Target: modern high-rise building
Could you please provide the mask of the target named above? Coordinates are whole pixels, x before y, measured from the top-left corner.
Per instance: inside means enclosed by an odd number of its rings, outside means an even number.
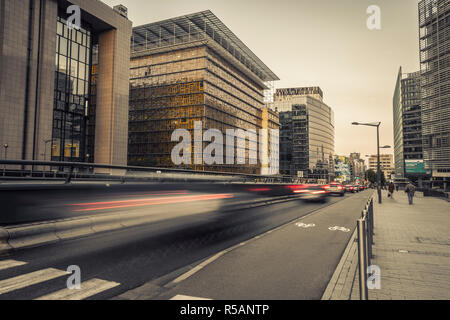
[[[421,77],[420,72],[408,73],[403,73],[400,67],[393,99],[394,137],[395,178],[399,181],[406,179],[410,180],[422,186],[422,181],[428,179],[423,163],[422,133],[421,108]]]
[[[126,164],[127,147],[130,43],[132,24],[126,17],[126,8],[120,6],[114,9],[99,1],[85,0],[1,0],[0,8],[0,144],[8,144],[8,159],[91,162],[122,165]],[[99,62],[93,78],[93,51],[97,52]]]
[[[275,94],[273,106],[280,115],[280,173],[307,179],[322,180],[329,180],[333,178],[334,174],[334,148],[335,144],[334,137],[335,132],[334,127],[334,113],[332,109],[323,102],[323,91],[318,87],[277,89]]]
[[[425,168],[433,177],[433,183],[445,188],[450,181],[450,0],[421,0],[419,4],[420,50],[421,73],[422,79],[421,83],[423,154]]]
[[[265,84],[279,79],[219,18],[210,11],[204,11],[175,18],[140,26],[133,28],[131,63],[129,131],[129,146],[128,161],[130,165],[166,167],[176,167],[171,158],[171,153],[176,144],[171,138],[175,129],[187,129],[191,135],[193,144],[199,143],[205,146],[200,136],[194,134],[195,124],[201,122],[203,131],[210,129],[218,129],[225,135],[226,130],[254,130],[258,132],[262,127],[265,90],[271,89]],[[236,154],[234,164],[227,163],[208,165],[203,161],[201,151],[193,149],[191,163],[177,166],[197,170],[260,174],[262,164],[250,164],[258,148],[256,138],[252,136],[246,144],[244,152],[246,164],[238,164]]]
[[[350,159],[350,163],[351,179],[354,181],[360,181],[364,180],[365,176],[366,167],[365,166],[365,162],[361,157],[360,153],[351,153],[349,159]]]

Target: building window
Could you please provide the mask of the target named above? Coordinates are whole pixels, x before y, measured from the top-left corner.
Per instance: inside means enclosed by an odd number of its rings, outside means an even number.
[[[89,119],[87,109],[89,106],[89,96],[91,60],[91,33],[89,29],[84,27],[79,30],[69,30],[63,17],[58,17],[57,20],[56,58],[54,104],[52,158],[53,161],[65,161],[84,162],[86,151],[86,131]]]

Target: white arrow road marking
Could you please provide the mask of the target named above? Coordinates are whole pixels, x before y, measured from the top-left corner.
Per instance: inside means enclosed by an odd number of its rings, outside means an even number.
[[[67,272],[52,268],[47,268],[34,272],[18,276],[4,280],[0,281],[0,295],[26,287],[33,285],[63,276],[68,276]]]
[[[12,260],[2,260],[4,261],[0,261],[0,270],[3,270],[19,266],[27,264],[28,263],[20,261]]]
[[[110,289],[120,285],[120,283],[113,282],[99,279],[93,279],[81,283],[81,289],[68,289],[68,288],[43,296],[34,300],[81,300]]]
[[[173,297],[169,300],[211,300],[213,299],[202,298],[189,296],[183,295],[177,295]]]

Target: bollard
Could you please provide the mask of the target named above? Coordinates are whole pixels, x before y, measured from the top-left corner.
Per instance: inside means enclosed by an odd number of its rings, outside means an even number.
[[[364,211],[364,215],[365,219],[363,219],[365,223],[365,230],[364,239],[365,245],[366,251],[365,249],[366,255],[366,265],[369,266],[371,265],[371,245],[370,230],[370,221],[368,218],[368,213],[365,209]]]
[[[366,221],[360,218],[357,222],[358,244],[359,278],[360,300],[368,300],[367,276],[366,269],[367,271],[367,260],[366,243],[365,239],[366,237],[365,233],[366,229]]]
[[[370,204],[370,212],[372,224],[372,237],[374,233],[374,202],[372,197]]]

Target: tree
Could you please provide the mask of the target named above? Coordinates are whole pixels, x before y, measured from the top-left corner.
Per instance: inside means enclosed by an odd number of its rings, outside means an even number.
[[[371,169],[370,169],[366,171],[366,180],[370,181],[373,185],[374,184],[377,182],[377,175],[375,171]]]
[[[370,181],[372,184],[376,184],[377,182],[377,174],[374,170],[370,169],[366,171],[366,180]],[[386,179],[384,174],[382,170],[380,170],[381,172],[381,186],[387,185],[386,184]]]

